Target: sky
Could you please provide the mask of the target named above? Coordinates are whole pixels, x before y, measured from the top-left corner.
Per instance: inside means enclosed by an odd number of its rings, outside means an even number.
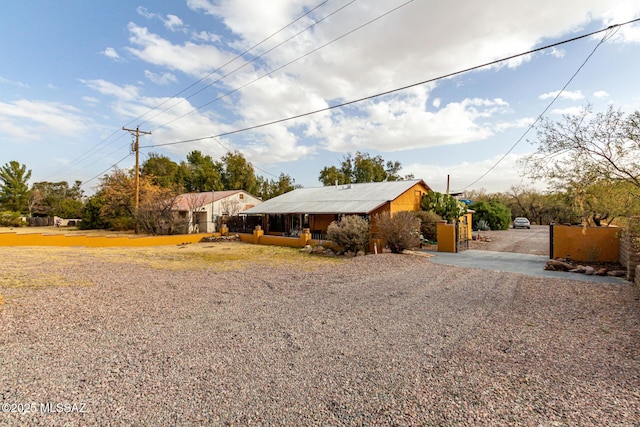
[[[122,127],[152,133],[140,135],[140,163],[152,153],[163,154],[180,163],[194,149],[218,159],[230,150],[241,152],[264,178],[274,179],[283,172],[305,187],[320,186],[319,171],[359,151],[403,164],[401,174],[423,179],[435,191],[465,191],[506,192],[516,185],[544,190],[546,183],[530,181],[519,160],[536,149],[535,122],[540,116],[555,121],[590,104],[596,113],[611,105],[628,113],[640,107],[640,22],[626,25],[527,55],[516,55],[640,18],[640,1],[579,0],[525,2],[460,0],[454,3],[442,0],[269,0],[223,0],[125,1],[28,0],[4,3],[0,25],[0,166],[14,160],[33,170],[30,182],[82,180],[85,192],[90,195],[110,168],[130,169],[136,160],[131,151],[132,135]]]

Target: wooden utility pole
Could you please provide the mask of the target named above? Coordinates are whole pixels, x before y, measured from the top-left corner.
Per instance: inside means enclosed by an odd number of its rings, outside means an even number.
[[[139,204],[139,135],[150,135],[151,132],[140,131],[138,126],[136,129],[130,129],[123,127],[122,129],[129,132],[133,135],[135,135],[135,141],[132,148],[135,153],[135,173],[134,177],[135,183],[135,211],[137,215]],[[136,221],[136,234],[138,230]]]

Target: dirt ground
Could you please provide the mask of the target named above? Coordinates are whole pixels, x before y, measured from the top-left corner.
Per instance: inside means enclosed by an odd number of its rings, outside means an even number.
[[[548,255],[550,251],[549,244],[549,227],[533,225],[530,229],[519,229],[497,230],[474,232],[475,236],[480,236],[480,240],[475,240],[469,241],[469,249],[522,253],[537,255]]]
[[[153,248],[0,248],[0,292],[5,297],[0,312],[0,426],[62,425],[81,426],[176,425],[184,426],[225,425],[480,425],[637,426],[640,415],[640,310],[637,287],[629,285],[600,285],[433,264],[427,256],[385,254],[346,259],[317,258],[292,249],[232,243]]]

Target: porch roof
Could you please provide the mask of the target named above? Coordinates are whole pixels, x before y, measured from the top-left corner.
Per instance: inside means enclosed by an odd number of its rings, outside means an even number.
[[[266,201],[259,205],[242,212],[242,214],[252,215],[263,214],[369,214],[386,203],[392,201],[420,182],[428,189],[427,184],[422,180],[406,180],[404,181],[394,181],[371,183],[364,183],[322,187],[300,188]]]

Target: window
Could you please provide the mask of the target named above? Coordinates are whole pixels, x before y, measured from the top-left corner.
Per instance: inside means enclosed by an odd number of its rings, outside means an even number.
[[[242,200],[244,199],[244,195],[243,193],[239,193],[239,199]]]

